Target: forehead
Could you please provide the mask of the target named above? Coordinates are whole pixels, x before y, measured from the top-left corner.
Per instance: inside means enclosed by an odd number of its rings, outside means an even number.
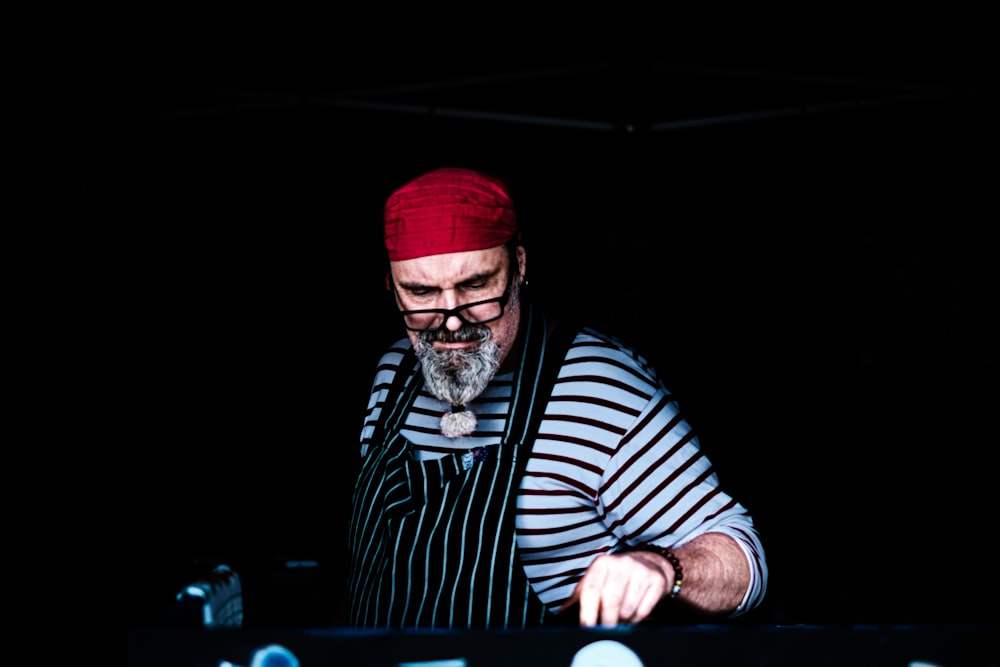
[[[401,283],[417,283],[427,285],[435,285],[459,282],[472,276],[494,273],[503,268],[507,262],[507,249],[501,245],[489,249],[441,254],[399,261],[390,262],[390,268],[394,280]]]

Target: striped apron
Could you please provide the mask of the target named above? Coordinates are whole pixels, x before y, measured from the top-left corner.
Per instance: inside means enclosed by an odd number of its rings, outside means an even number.
[[[423,383],[422,374],[411,372],[417,362],[411,349],[397,372],[397,382],[386,401],[367,455],[363,459],[354,493],[349,542],[352,558],[349,580],[348,623],[359,628],[521,628],[540,625],[554,617],[535,595],[518,557],[515,533],[516,499],[524,467],[553,382],[568,345],[554,345],[547,340],[545,318],[525,299],[522,303],[522,347],[506,426],[499,444],[423,461],[413,459],[410,443],[399,434],[407,414]]]

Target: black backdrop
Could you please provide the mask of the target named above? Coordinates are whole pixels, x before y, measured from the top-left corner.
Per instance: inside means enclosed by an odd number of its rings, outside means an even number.
[[[504,117],[442,114],[439,109],[494,109],[479,85],[451,90],[434,111],[404,94],[386,105],[335,105],[315,93],[316,78],[265,69],[254,79],[253,62],[238,70],[240,85],[267,89],[277,79],[299,96],[276,106],[241,107],[228,98],[190,107],[219,72],[181,67],[171,85],[161,85],[171,67],[115,68],[96,77],[72,70],[79,107],[50,108],[40,127],[60,202],[83,214],[56,239],[63,249],[88,248],[85,277],[97,279],[79,295],[95,318],[91,332],[106,358],[101,373],[113,379],[115,407],[106,418],[125,437],[111,482],[120,500],[109,557],[130,562],[130,602],[139,623],[160,608],[197,563],[226,560],[244,575],[248,622],[291,624],[327,623],[344,574],[342,546],[358,434],[372,369],[384,345],[402,333],[382,284],[381,205],[391,189],[426,169],[451,163],[486,169],[510,181],[531,252],[528,271],[533,289],[633,343],[655,362],[697,430],[726,487],[752,511],[765,539],[771,568],[771,594],[755,620],[781,622],[976,620],[986,617],[997,592],[984,537],[996,507],[988,461],[997,440],[995,330],[989,315],[996,302],[996,81],[980,77],[891,104],[847,104],[837,109],[788,105],[791,87],[764,101],[738,89],[722,99],[709,79],[685,80],[686,91],[705,98],[705,108],[682,110],[700,122],[655,128],[672,88],[640,66],[627,89],[644,91],[637,117],[626,119],[602,97],[537,110],[504,88]],[[605,123],[583,128],[564,121],[568,113]],[[318,569],[286,571],[289,561],[318,561]],[[607,93],[595,75],[582,88]],[[784,110],[754,117],[747,109]]]

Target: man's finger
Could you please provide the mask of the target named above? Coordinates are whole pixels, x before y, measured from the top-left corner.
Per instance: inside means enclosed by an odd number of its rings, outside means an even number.
[[[600,586],[594,585],[587,581],[586,576],[578,585],[580,608],[580,625],[586,627],[592,627],[598,624],[599,615],[601,611],[601,591]]]
[[[602,603],[602,590],[606,587],[607,569],[604,556],[599,556],[591,565],[587,572],[577,585],[574,595],[578,598],[580,605],[580,625],[586,627],[592,627],[598,624]]]

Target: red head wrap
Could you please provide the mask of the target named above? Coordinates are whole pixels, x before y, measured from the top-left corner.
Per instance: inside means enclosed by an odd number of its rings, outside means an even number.
[[[517,234],[516,216],[506,185],[498,179],[480,172],[456,168],[441,168],[429,172],[411,181],[394,192],[387,201],[384,209],[385,227],[385,243],[391,262],[439,254],[486,249],[504,244]]]

